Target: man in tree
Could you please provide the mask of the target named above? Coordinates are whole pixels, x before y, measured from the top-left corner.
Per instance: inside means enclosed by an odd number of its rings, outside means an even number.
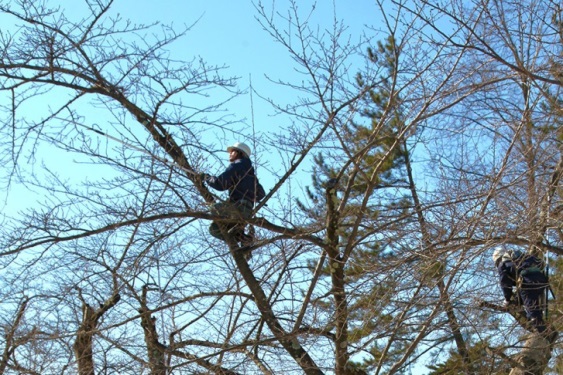
[[[493,253],[493,260],[497,269],[500,280],[500,284],[505,300],[504,304],[507,308],[511,305],[516,304],[520,305],[523,304],[527,318],[531,325],[540,333],[544,332],[546,328],[543,318],[543,311],[544,305],[542,301],[548,285],[548,280],[543,270],[544,266],[543,262],[535,256],[523,253],[517,250],[505,250],[499,246]],[[517,289],[516,301],[512,299],[514,286]]]
[[[212,188],[220,191],[229,190],[229,197],[228,201],[222,201],[214,204],[211,209],[212,213],[219,216],[231,218],[235,222],[229,222],[225,224],[225,229],[243,246],[248,246],[252,244],[254,240],[253,233],[245,234],[244,231],[245,226],[244,219],[249,218],[253,211],[254,203],[262,199],[265,195],[264,189],[259,183],[250,159],[251,152],[250,147],[245,144],[237,141],[235,144],[227,148],[230,164],[224,172],[218,176],[211,176],[205,173],[201,175],[202,180]],[[221,240],[226,241],[217,222],[214,221],[209,227],[209,231],[212,236]]]

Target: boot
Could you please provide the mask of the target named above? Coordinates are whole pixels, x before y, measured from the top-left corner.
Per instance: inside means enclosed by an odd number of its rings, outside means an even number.
[[[248,234],[246,234],[243,232],[239,237],[239,241],[242,247],[248,247],[253,245],[254,243],[254,237]]]
[[[235,231],[233,231],[233,238],[234,236],[236,243],[240,243],[241,247],[246,247],[251,246],[254,242],[254,236],[247,234],[244,233],[244,229],[238,229]]]
[[[531,318],[529,322],[532,327],[537,331],[535,332],[541,333],[545,332],[546,328],[546,326],[542,319],[535,318]]]

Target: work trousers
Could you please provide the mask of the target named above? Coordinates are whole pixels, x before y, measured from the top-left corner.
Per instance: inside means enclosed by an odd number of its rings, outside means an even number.
[[[546,284],[531,284],[523,283],[520,290],[520,295],[528,320],[534,320],[538,322],[543,322],[543,310],[546,308],[542,304],[546,290]]]
[[[246,225],[245,220],[246,219],[250,218],[253,210],[253,206],[251,202],[244,200],[233,202],[229,201],[216,203],[211,207],[210,212],[214,215],[216,215],[226,219],[221,221],[221,222],[229,233],[233,235],[236,239],[244,233],[244,229]],[[218,222],[214,221],[209,228],[209,233],[214,237],[223,241],[226,241],[220,229]]]

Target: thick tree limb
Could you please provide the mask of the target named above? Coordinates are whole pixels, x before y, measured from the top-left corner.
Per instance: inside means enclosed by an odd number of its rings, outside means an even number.
[[[116,292],[97,309],[90,306],[82,297],[80,289],[78,289],[80,298],[82,302],[82,321],[76,334],[76,339],[73,345],[73,348],[77,362],[79,375],[95,375],[93,353],[93,339],[96,332],[99,319],[110,309],[118,303],[120,299],[120,295]]]

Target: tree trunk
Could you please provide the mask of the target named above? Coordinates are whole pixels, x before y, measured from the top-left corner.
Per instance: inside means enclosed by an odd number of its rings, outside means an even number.
[[[146,299],[148,288],[145,284],[143,288],[142,295],[141,307],[139,310],[141,321],[141,325],[143,329],[144,333],[145,342],[147,346],[147,353],[149,361],[150,375],[166,375],[165,346],[159,342],[155,323],[156,319],[152,315],[152,311],[148,309]]]
[[[539,375],[543,374],[551,357],[551,352],[553,348],[553,344],[544,335],[536,333],[530,333],[521,352],[514,358],[519,366],[515,367],[510,371],[509,375]]]
[[[348,319],[348,307],[344,283],[344,265],[340,259],[330,259],[331,265],[330,264],[333,290],[332,292],[335,304],[335,323],[336,329],[335,346],[336,374],[346,374],[346,370],[349,359],[348,348],[348,327],[347,323]]]
[[[92,344],[94,331],[96,327],[96,316],[95,311],[92,307],[85,303],[83,305],[83,315],[82,322],[77,332],[76,340],[73,346],[78,368],[78,375],[94,375],[93,351]]]
[[[339,224],[339,214],[337,208],[338,199],[336,193],[336,188],[339,182],[335,179],[330,179],[326,185],[326,195],[327,215],[326,220],[327,236],[327,245],[325,249],[329,257],[332,287],[332,293],[335,305],[334,320],[336,330],[335,343],[335,374],[347,374],[347,367],[349,359],[348,346],[348,304],[345,286],[345,264],[339,252],[339,236],[338,232]]]
[[[78,371],[78,375],[94,375],[93,344],[93,337],[97,329],[98,322],[102,315],[115,305],[120,299],[120,294],[114,293],[99,309],[95,310],[83,300],[81,293],[79,298],[82,300],[83,312],[82,322],[76,334],[76,340],[73,346],[74,353],[77,361]]]

